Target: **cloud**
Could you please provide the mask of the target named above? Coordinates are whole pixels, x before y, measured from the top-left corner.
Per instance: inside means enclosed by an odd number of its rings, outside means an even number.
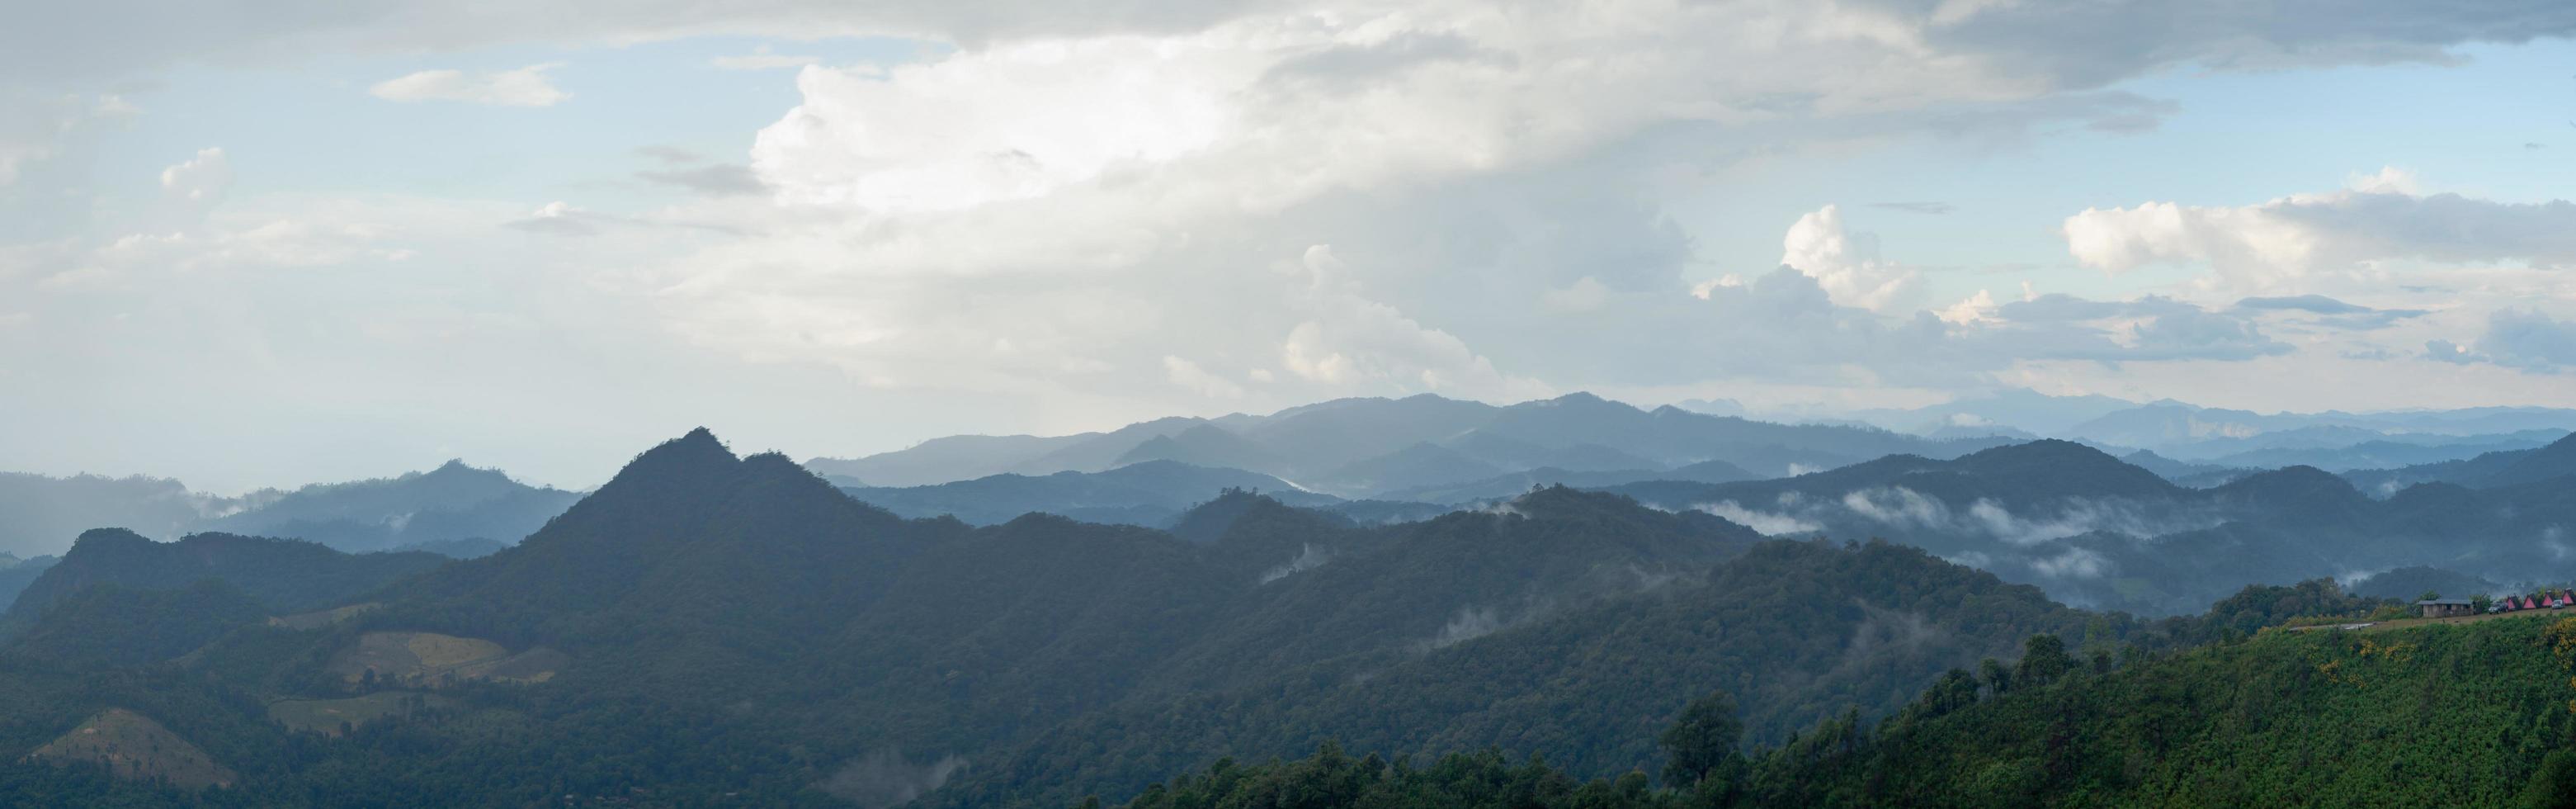
[[[1874,310],[1902,309],[1920,301],[1921,280],[1919,271],[1880,258],[1877,240],[1874,234],[1846,232],[1837,206],[1829,205],[1801,217],[1785,234],[1782,263],[1815,277],[1836,304]]]
[[[1242,385],[1209,372],[1190,360],[1168,355],[1162,359],[1169,381],[1202,396],[1211,398],[1240,399],[1247,393]]]
[[[2238,301],[2236,309],[2253,313],[2276,312],[2293,312],[2314,315],[2306,322],[2331,328],[2350,330],[2373,330],[2391,327],[2404,320],[2421,317],[2430,313],[2428,309],[2380,309],[2349,303],[2319,294],[2279,297],[2248,297]]]
[[[2052,578],[2097,578],[2112,570],[2114,566],[2108,558],[2093,550],[2082,548],[2070,548],[2054,556],[2032,559],[2029,564],[2036,573]]]
[[[2490,314],[2486,331],[2475,344],[2482,360],[2527,371],[2553,373],[2576,367],[2576,320],[2559,320],[2537,310],[2504,309]]]
[[[758,177],[745,166],[732,164],[719,164],[684,168],[638,171],[636,177],[652,182],[680,187],[700,194],[715,195],[760,194],[767,188]]]
[[[125,121],[140,113],[138,108],[116,95],[54,94],[13,86],[7,80],[0,80],[0,190],[14,185],[29,168],[61,156],[67,145],[81,143],[89,134],[103,126]]]
[[[558,200],[540,207],[524,217],[504,222],[504,227],[535,233],[560,236],[594,236],[608,226],[627,223],[621,218],[595,213]]]
[[[2347,303],[2323,295],[2309,294],[2305,295],[2278,297],[2250,297],[2239,300],[2236,307],[2247,309],[2274,310],[2291,310],[2330,315],[2363,314],[2378,312],[2371,308]]]
[[[448,101],[500,106],[549,107],[571,97],[551,84],[546,73],[562,66],[562,62],[549,62],[511,70],[471,75],[452,69],[426,70],[387,80],[371,86],[369,93],[378,98],[399,102]]]
[[[2456,364],[2467,364],[2486,361],[2487,358],[2448,340],[2436,339],[2425,342],[2425,358],[2435,361]]]
[[[746,55],[716,57],[709,60],[709,65],[726,70],[766,70],[801,67],[822,62],[819,57],[788,55],[774,53],[769,45],[755,46],[753,53]]]
[[[647,145],[638,147],[634,151],[637,155],[653,160],[666,166],[676,167],[702,164],[710,162],[706,156],[691,150],[667,145]]]
[[[1747,527],[1768,536],[1817,533],[1823,530],[1822,524],[1784,513],[1753,511],[1731,500],[1693,506],[1698,510],[1717,516]]]
[[[208,147],[197,152],[191,159],[164,169],[160,175],[160,185],[165,196],[174,201],[196,208],[210,206],[220,200],[235,178],[223,149],[216,147]]]
[[[2419,195],[2409,179],[2392,170],[2358,180],[2354,187],[2328,193],[2295,195],[2245,207],[2199,207],[2159,201],[2126,208],[2088,209],[2068,218],[2062,228],[2071,253],[2080,263],[2117,274],[2155,263],[2195,262],[2208,264],[2228,287],[2250,290],[2278,289],[2319,273],[2350,271],[2387,261],[2416,260],[2446,264],[2516,260],[2544,267],[2576,266],[2576,204],[2563,200],[2534,203],[2495,202],[2450,193]]]
[[[2129,301],[2099,301],[2054,293],[1996,306],[1994,317],[2003,324],[1996,333],[2016,336],[2025,343],[2024,356],[2035,358],[2080,359],[2108,362],[2199,359],[2236,361],[2288,353],[2294,347],[2265,335],[2255,323],[2237,314],[2214,311],[2172,298],[2152,295]]]

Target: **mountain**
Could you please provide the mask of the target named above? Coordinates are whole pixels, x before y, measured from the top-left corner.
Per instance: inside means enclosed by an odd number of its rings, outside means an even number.
[[[2536,448],[2487,452],[2468,459],[2428,463],[2388,469],[2355,470],[2343,474],[2357,486],[2383,496],[2419,483],[2448,483],[2477,488],[2493,488],[2538,483],[2576,475],[2576,433]]]
[[[1285,469],[1285,463],[1276,453],[1226,429],[1208,424],[1199,424],[1172,434],[1151,438],[1122,454],[1111,463],[1116,466],[1126,466],[1151,461],[1170,461],[1205,467],[1230,468],[1258,471],[1273,471]]]
[[[1689,705],[1634,728],[1637,768],[1618,775],[1534,758],[1519,764],[1499,749],[1424,759],[1393,748],[1325,739],[1303,760],[1222,759],[1135,793],[1134,809],[1271,805],[1682,809],[1686,807],[1855,806],[2261,805],[2564,806],[2576,803],[2576,759],[2564,702],[2576,632],[2568,621],[2546,616],[2391,629],[2277,631],[2169,655],[2080,648],[2053,634],[2028,637],[2016,662],[1983,659],[1976,670],[1953,668],[1903,708],[1876,722],[1855,711],[1817,723],[1785,741],[1762,741],[1748,749],[1737,698],[1724,689],[1677,692]]]
[[[6,568],[0,568],[0,611],[5,611],[9,605],[13,604],[21,592],[47,570],[59,561],[59,556],[40,556],[30,559],[22,560]]]
[[[1053,438],[964,436],[930,440],[910,449],[857,459],[816,458],[805,464],[818,473],[895,489],[1005,474],[1040,475],[1063,471],[1099,471],[1144,460],[1176,460],[1197,465],[1241,468],[1304,483],[1417,444],[1437,445],[1498,468],[1487,475],[1550,467],[1581,471],[1666,468],[1717,460],[1765,475],[1810,471],[1896,453],[1949,457],[2013,441],[1988,435],[1950,439],[1932,439],[1858,425],[1778,424],[1702,414],[1671,407],[1644,410],[1584,393],[1500,407],[1425,394],[1401,399],[1341,399],[1258,415],[1236,414],[1217,419],[1167,418],[1133,424],[1115,431]],[[1397,488],[1457,481],[1384,482]]]
[[[1322,471],[1418,443],[1440,443],[1461,436],[1492,417],[1497,408],[1484,403],[1454,400],[1430,394],[1421,394],[1401,399],[1349,398],[1291,408],[1257,419],[1241,428],[1242,434],[1283,454],[1296,469]]]
[[[308,486],[291,491],[264,490],[239,497],[217,497],[191,492],[177,481],[138,477],[117,479],[93,476],[59,478],[0,472],[0,552],[56,553],[87,530],[113,526],[158,539],[207,532],[306,539],[351,552],[388,550],[407,545],[482,540],[513,543],[578,499],[575,493],[521,484],[494,470],[475,469],[453,460],[437,469],[385,479]],[[455,552],[470,552],[471,544],[441,545]]]
[[[1411,445],[1385,455],[1355,461],[1329,471],[1317,479],[1317,484],[1332,490],[1358,496],[1487,478],[1503,472],[1502,468],[1450,448],[1425,442]]]
[[[1337,498],[1303,490],[1271,476],[1234,469],[1202,467],[1176,461],[1156,459],[1095,473],[1063,472],[1042,476],[1006,474],[947,484],[905,488],[842,487],[852,497],[912,519],[950,515],[974,525],[998,525],[1033,511],[1095,522],[1165,527],[1190,507],[1232,489],[1257,491],[1293,505],[1320,506],[1337,502]]]
[[[2154,615],[2185,613],[2249,583],[2282,583],[2411,565],[2433,566],[2508,584],[2536,584],[2576,575],[2576,562],[2559,552],[2569,526],[2576,526],[2576,488],[2545,483],[2483,489],[2414,487],[2376,501],[2346,479],[2308,466],[2251,473],[2205,490],[2181,487],[2091,447],[2064,441],[2043,441],[1979,452],[1946,461],[1900,455],[1787,479],[1712,484],[1648,481],[1608,488],[1663,508],[1705,510],[1774,535],[1876,536],[1917,546],[2043,589],[2068,603]]]
[[[55,605],[89,588],[106,585],[132,590],[179,590],[203,580],[220,580],[273,613],[299,612],[340,604],[406,576],[430,570],[448,562],[445,557],[424,553],[345,554],[316,543],[212,533],[197,534],[166,544],[120,529],[98,529],[84,532],[68,553],[28,584],[0,617],[0,634],[22,630]]]
[[[1764,771],[1800,771],[1870,723],[1926,720],[1928,687],[1946,715],[1965,716],[1952,672],[1998,660],[2005,698],[2083,677],[2117,678],[2191,645],[2241,637],[2290,617],[2399,608],[2346,595],[2326,581],[2246,589],[2244,582],[2417,563],[2507,583],[2564,575],[2537,531],[2576,521],[2567,487],[2422,485],[2376,500],[2322,469],[2278,469],[2208,490],[2187,489],[2081,443],[2039,440],[1939,458],[1907,453],[1781,480],[1630,483],[1613,492],[1548,486],[1427,519],[1371,524],[1235,488],[1211,492],[1160,529],[1029,513],[983,526],[950,517],[908,518],[858,499],[777,453],[741,457],[701,429],[654,447],[514,547],[358,585],[345,571],[388,555],[349,556],[308,544],[221,536],[157,544],[123,532],[95,532],[48,575],[41,618],[1,648],[0,797],[48,803],[183,803],[157,786],[28,756],[111,708],[141,716],[231,774],[224,800],[249,805],[384,805],[424,794],[471,804],[577,803],[1054,806],[1129,795],[1173,773],[1301,754],[1322,740],[1419,760],[1487,750],[1507,761],[1541,755],[1568,779],[1607,778],[1663,763],[1656,737],[1710,693],[1732,694],[1745,740],[1790,751]],[[975,481],[1043,492],[1130,483],[1153,494],[1221,471],[1156,460],[1102,472]],[[2216,590],[2206,615],[2153,621],[2068,607],[2059,598],[2183,614],[2182,600]],[[1802,526],[1836,541],[1765,539],[1747,524]],[[108,562],[135,571],[101,587],[64,584]],[[2049,734],[2012,723],[1992,730],[2006,747]],[[2302,650],[2280,669],[2325,682]],[[1691,432],[1617,415],[1667,438]],[[1791,790],[1780,806],[1835,802]],[[2235,701],[2194,708],[2227,716]]]
[[[1910,410],[1865,411],[1853,414],[1856,418],[1892,429],[1916,431],[1931,429],[1973,429],[1983,426],[2030,432],[2040,436],[2077,437],[2076,426],[2141,406],[2137,402],[2099,395],[2051,396],[2024,389],[2009,388]]]
[[[1581,471],[1550,467],[1507,473],[1484,479],[1460,483],[1427,485],[1384,492],[1383,496],[1392,500],[1458,504],[1507,499],[1540,487],[1562,485],[1580,488],[1605,488],[1647,481],[1670,481],[1708,483],[1721,483],[1751,480],[1758,477],[1725,461],[1711,460],[1668,470],[1634,468],[1593,471]]]
[[[272,611],[221,579],[206,578],[177,589],[132,589],[110,582],[83,587],[51,604],[7,650],[7,655],[39,659],[58,666],[89,668],[147,664],[178,657],[201,647],[235,628],[265,620]]]
[[[1705,573],[1666,581],[1652,593],[1514,623],[1505,611],[1494,630],[1370,667],[1320,667],[1279,686],[1203,691],[1174,704],[1146,702],[1074,722],[1026,744],[992,767],[972,770],[934,806],[1000,805],[1008,796],[1035,795],[1035,805],[1068,805],[1087,793],[1130,795],[1177,762],[1210,762],[1220,753],[1248,761],[1311,750],[1316,739],[1335,739],[1352,748],[1420,758],[1497,747],[1514,759],[1534,753],[1585,774],[1610,775],[1654,758],[1652,736],[1634,729],[1661,727],[1697,692],[1741,689],[1754,736],[1774,741],[1805,725],[1817,703],[1858,704],[1872,716],[1907,701],[1932,677],[1949,667],[2004,653],[2030,632],[2079,631],[2089,617],[2049,603],[2038,594],[1903,548],[1876,544],[1849,549],[1814,543],[1771,542]],[[1973,613],[1975,629],[1958,632],[1928,628],[1964,626]],[[1098,751],[1076,759],[1061,755],[1067,748]],[[1475,613],[1452,622],[1464,631]]]
[[[80,532],[99,527],[123,527],[155,535],[170,536],[200,524],[207,517],[231,505],[223,500],[193,493],[177,481],[142,477],[112,478],[89,475],[62,478],[16,473],[0,473],[0,551],[23,556],[60,553]]]
[[[998,436],[966,435],[935,438],[906,449],[858,458],[814,458],[804,465],[819,475],[864,481],[869,485],[895,487],[919,486],[986,476],[1100,436],[1097,432],[1067,436],[1047,437],[1024,435]]]
[[[2538,448],[2567,435],[2553,430],[2506,436],[2479,436],[2456,440],[2441,440],[2437,437],[2409,436],[2375,439],[2317,447],[2275,447],[2207,456],[2205,463],[2217,466],[2247,468],[2274,468],[2298,465],[2313,466],[2337,472],[2359,469],[2379,469],[2466,459],[2490,452]],[[2214,448],[2200,447],[2206,453]]]
[[[2189,463],[2170,459],[2148,450],[2137,450],[2119,457],[2123,462],[2146,469],[2179,485],[2194,488],[2204,488],[2226,482],[2258,470],[2208,464]]]
[[[2487,476],[2481,483],[2488,487],[2500,487],[2536,484],[2576,477],[2576,434],[2571,434],[2517,458],[2509,465]]]
[[[24,756],[110,707],[148,718],[234,772],[228,799],[251,804],[388,804],[414,794],[475,803],[606,802],[882,803],[907,794],[981,806],[1116,790],[1237,749],[1293,752],[1317,733],[1385,738],[1425,752],[1500,746],[1597,768],[1631,767],[1637,725],[1661,723],[1679,704],[1665,695],[1728,682],[1759,693],[1762,734],[1807,725],[1855,701],[1876,712],[1945,667],[2002,651],[2033,630],[2134,637],[2144,626],[2052,605],[2038,592],[1900,546],[1773,542],[1709,513],[1656,511],[1619,495],[1552,487],[1426,521],[1367,526],[1242,491],[1225,492],[1174,520],[1174,532],[1031,515],[980,528],[955,519],[907,519],[855,500],[778,454],[738,457],[703,430],[645,451],[610,480],[514,547],[362,587],[333,572],[385,555],[347,556],[306,543],[207,536],[164,545],[117,532],[92,534],[59,567],[92,572],[107,560],[178,573],[125,576],[112,586],[48,586],[54,624],[1,651],[0,708],[0,785],[45,784],[74,804],[143,787]],[[284,548],[315,567],[287,580],[226,562]],[[340,608],[260,622],[288,605]],[[174,609],[204,620],[162,625]]]
[[[309,486],[277,495],[263,504],[207,522],[205,529],[237,534],[296,537],[357,554],[418,543],[478,539],[508,544],[517,541],[569,506],[579,496],[572,492],[523,485],[498,471],[468,467],[460,461],[451,461],[431,471],[411,473],[395,478]]]
[[[1560,469],[1574,471],[1600,471],[1658,469],[1662,466],[1644,457],[1598,444],[1580,444],[1550,447],[1505,437],[1484,430],[1474,430],[1438,444],[1470,457],[1505,469]]]

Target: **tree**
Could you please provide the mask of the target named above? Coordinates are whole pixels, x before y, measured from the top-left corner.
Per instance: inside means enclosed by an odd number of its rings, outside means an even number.
[[[1667,785],[1677,787],[1696,785],[1739,754],[1738,746],[1743,727],[1737,716],[1737,706],[1731,695],[1719,690],[1693,701],[1686,707],[1677,721],[1659,738],[1669,757],[1663,776]]]
[[[1979,668],[1980,679],[1984,681],[1993,695],[2000,695],[2009,691],[2012,684],[2012,671],[1994,658],[1989,657],[1981,661]]]
[[[2075,661],[2066,650],[2063,640],[2054,634],[2041,633],[2032,635],[2025,642],[2025,654],[2017,667],[2016,679],[2027,685],[2036,686],[2055,681],[2074,669]]]

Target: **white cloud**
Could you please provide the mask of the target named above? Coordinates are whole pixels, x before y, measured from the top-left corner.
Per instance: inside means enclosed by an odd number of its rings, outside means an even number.
[[[2110,571],[2113,566],[2108,558],[2097,552],[2082,548],[2070,548],[2054,556],[2030,560],[2030,564],[2034,571],[2051,578],[2097,578]]]
[[[2071,253],[2080,263],[2117,274],[2159,262],[2206,262],[2226,287],[2248,292],[2286,289],[2321,273],[2358,271],[2383,262],[2413,260],[2450,264],[2515,261],[2550,267],[2576,266],[2576,204],[2563,200],[2534,203],[2495,202],[2448,193],[2423,195],[2411,174],[2392,168],[2353,178],[2349,188],[2326,193],[2293,195],[2245,207],[2199,207],[2156,201],[2129,208],[2088,209],[2068,218],[2062,227]]]
[[[191,159],[164,169],[159,177],[163,194],[173,200],[193,207],[209,206],[218,201],[235,179],[223,149],[216,147],[208,147],[197,152]]]
[[[1816,278],[1835,303],[1877,311],[1908,310],[1920,300],[1921,282],[1919,271],[1881,259],[1875,235],[1847,233],[1838,206],[1829,205],[1801,217],[1784,235],[1782,263]]]
[[[399,102],[448,101],[502,106],[549,107],[571,97],[548,81],[547,72],[563,66],[563,62],[548,62],[510,70],[470,75],[455,69],[425,70],[381,82],[372,86],[368,93],[378,98]]]
[[[1811,534],[1823,530],[1821,524],[1784,513],[1753,511],[1731,500],[1708,504],[1701,504],[1693,508],[1745,526],[1765,535]]]
[[[1998,307],[1989,290],[1981,289],[1975,293],[1942,310],[1938,314],[1943,321],[1963,325],[1971,325],[1992,322],[1996,319],[1994,315]]]

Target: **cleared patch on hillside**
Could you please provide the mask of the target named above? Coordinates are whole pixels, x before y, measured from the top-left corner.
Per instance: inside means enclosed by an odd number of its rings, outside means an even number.
[[[26,756],[29,761],[56,763],[86,762],[105,765],[114,777],[130,780],[161,781],[185,789],[230,786],[238,778],[233,771],[214,761],[205,751],[147,717],[123,708],[106,710]]]
[[[405,691],[387,691],[349,698],[327,699],[282,699],[269,704],[267,712],[270,718],[293,730],[337,736],[344,732],[344,728],[353,729],[377,720],[407,717],[420,710],[450,707],[456,703],[453,699],[423,692]]]
[[[528,684],[541,683],[551,679],[572,660],[569,655],[546,647],[533,647],[525,651],[501,659],[465,665],[457,669],[461,678]]]
[[[352,684],[367,682],[372,671],[374,682],[421,687],[434,687],[469,680],[530,683],[545,682],[570,661],[567,655],[540,646],[513,654],[499,644],[488,640],[422,632],[367,632],[333,657],[326,669]]]
[[[296,630],[307,630],[318,629],[337,624],[375,610],[381,607],[380,603],[368,602],[312,612],[269,618],[267,623],[272,626]]]

